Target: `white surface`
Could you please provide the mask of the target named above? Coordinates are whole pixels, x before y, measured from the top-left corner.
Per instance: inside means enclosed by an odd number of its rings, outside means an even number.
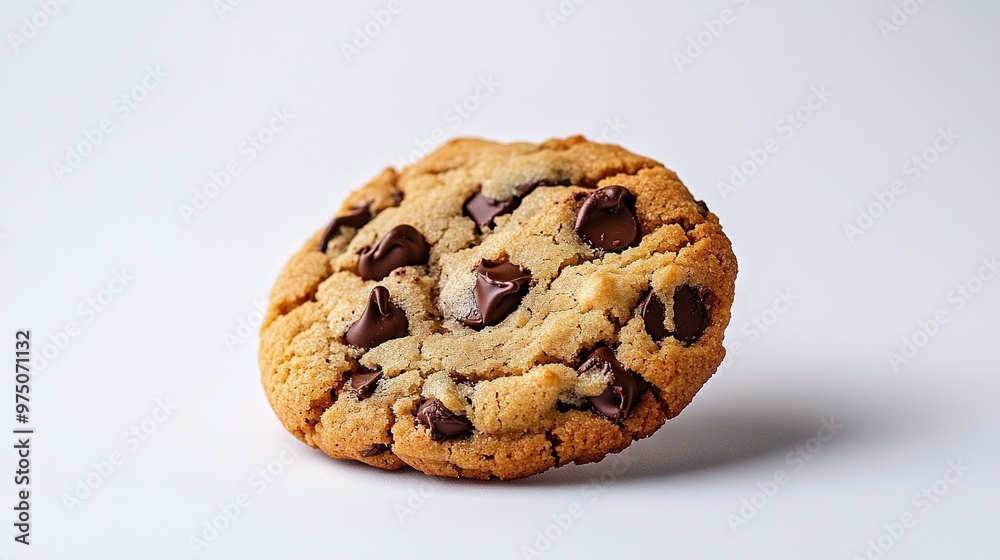
[[[987,2],[928,2],[885,39],[878,26],[894,12],[890,0],[871,2],[586,2],[553,29],[545,15],[558,1],[401,3],[402,9],[349,64],[340,47],[386,3],[246,2],[220,20],[210,1],[70,3],[15,52],[10,39],[39,8],[33,0],[16,0],[2,7],[0,164],[0,346],[11,363],[16,328],[32,328],[36,354],[72,320],[80,332],[33,379],[32,546],[16,544],[6,509],[1,554],[10,558],[177,558],[193,556],[190,538],[242,492],[251,503],[200,555],[205,558],[326,557],[519,558],[575,502],[579,513],[542,554],[545,558],[854,558],[907,511],[916,521],[898,537],[883,537],[886,558],[995,558],[1000,554],[996,345],[1000,279],[990,282],[961,310],[948,300],[951,289],[976,274],[981,258],[1000,253],[995,168],[999,146],[1000,6]],[[744,345],[681,416],[651,438],[598,465],[571,466],[511,484],[432,481],[415,472],[389,473],[330,459],[298,443],[275,421],[258,384],[255,334],[229,352],[224,337],[250,316],[290,253],[332,215],[348,192],[434,135],[537,140],[577,133],[600,139],[609,119],[626,125],[616,142],[667,163],[720,216],[740,261],[738,296],[726,346]],[[894,372],[886,356],[941,307],[950,319],[910,362]],[[51,166],[105,117],[115,128],[80,166],[58,182]],[[243,170],[201,213],[185,222],[178,208],[233,158]],[[908,190],[851,244],[842,227],[899,177]],[[723,198],[716,185],[769,137],[779,148],[736,194]],[[672,55],[726,7],[736,16],[693,63],[679,70]],[[915,183],[902,166],[949,126],[961,138]],[[239,152],[241,143],[283,107],[295,118],[253,162]],[[125,460],[80,506],[68,511],[63,499],[116,450]],[[746,524],[733,531],[728,517],[780,470],[788,480]],[[926,513],[912,497],[947,473],[949,461],[961,461],[969,470]],[[789,139],[778,121],[807,101],[814,85],[834,93]],[[134,449],[121,435],[153,414],[158,399],[170,399],[178,408]],[[126,118],[114,101],[141,82],[149,65],[168,74]],[[807,444],[830,414],[844,427],[802,466],[786,455]],[[80,314],[122,267],[135,279],[99,313]],[[500,85],[459,126],[449,109],[491,78]],[[13,504],[13,441],[0,445],[1,503]],[[289,449],[297,455],[264,489],[255,474]],[[742,326],[760,314],[777,321],[757,338]],[[785,313],[769,315],[778,289],[798,297]],[[4,397],[0,417],[13,429],[12,397]]]

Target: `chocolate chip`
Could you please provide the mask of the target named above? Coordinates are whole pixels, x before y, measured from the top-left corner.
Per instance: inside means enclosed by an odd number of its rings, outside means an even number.
[[[613,351],[606,346],[601,346],[593,350],[577,371],[582,374],[596,369],[604,373],[611,371],[613,375],[612,381],[606,390],[599,396],[586,398],[596,411],[613,422],[622,422],[638,403],[642,394],[648,388],[648,383],[635,373],[625,369],[615,357]]]
[[[661,342],[666,336],[671,336],[688,345],[696,341],[704,331],[708,324],[708,313],[702,298],[697,289],[687,285],[683,285],[675,288],[673,300],[673,312],[674,330],[669,330],[664,326],[666,309],[662,300],[651,290],[646,293],[639,306],[639,313],[644,322],[646,331],[656,342]]]
[[[366,348],[372,348],[381,344],[386,341],[408,335],[408,321],[404,312],[390,300],[390,293],[384,286],[376,286],[371,292],[366,306],[359,320],[348,328],[345,337],[347,343],[357,347]]]
[[[432,398],[427,400],[418,408],[417,417],[421,424],[429,428],[432,440],[440,441],[462,437],[471,433],[473,426],[468,419],[449,410],[440,400]]]
[[[641,232],[638,220],[634,212],[635,196],[623,186],[609,186],[597,190],[589,195],[579,211],[575,226],[575,230],[581,238],[593,247],[607,251],[619,251],[636,244],[641,238]]]
[[[365,371],[363,372],[356,372],[351,375],[350,380],[350,384],[356,395],[359,400],[363,400],[371,396],[374,392],[378,382],[383,376],[382,371],[375,371],[371,372]]]
[[[694,202],[698,207],[701,214],[703,215],[709,212],[709,209],[707,205],[704,201],[700,200],[695,200]]]
[[[654,341],[659,342],[663,340],[669,333],[668,329],[665,327],[666,309],[664,304],[653,290],[649,290],[640,304],[639,313],[644,322],[646,331]]]
[[[319,251],[324,252],[328,243],[339,233],[341,227],[346,226],[356,228],[360,228],[369,222],[372,218],[369,204],[354,206],[348,213],[334,218],[328,225],[323,234],[318,247]]]
[[[524,295],[528,290],[531,279],[530,271],[506,260],[494,262],[483,259],[476,268],[475,306],[467,317],[460,319],[463,324],[477,330],[500,323],[505,318],[517,308]]]
[[[675,288],[673,307],[674,330],[670,334],[680,341],[689,345],[697,341],[708,325],[708,312],[703,300],[697,289],[687,285],[683,285]]]
[[[478,191],[467,200],[463,206],[464,213],[471,218],[477,225],[481,231],[493,226],[494,217],[512,212],[518,205],[520,200],[516,197],[504,200],[488,197]]]
[[[518,207],[522,198],[539,186],[568,186],[572,183],[568,180],[557,180],[543,179],[514,187],[514,195],[508,199],[498,199],[487,196],[478,191],[467,200],[463,206],[464,213],[475,221],[480,231],[493,226],[494,220],[497,216],[510,213]]]
[[[361,452],[361,457],[367,458],[380,455],[386,453],[390,448],[388,444],[377,443],[373,444],[369,448]]]
[[[404,193],[399,190],[394,190],[391,196],[393,202],[395,206],[399,206],[404,199]]]
[[[403,224],[390,229],[375,246],[365,247],[361,253],[358,265],[358,273],[365,280],[380,280],[384,278],[395,269],[403,266],[422,265],[428,263],[429,253],[429,246],[420,232],[410,225]]]

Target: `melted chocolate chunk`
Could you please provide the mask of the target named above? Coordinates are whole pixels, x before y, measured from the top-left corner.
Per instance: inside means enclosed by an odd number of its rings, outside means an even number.
[[[698,340],[708,324],[708,313],[702,298],[697,289],[687,285],[683,285],[675,288],[673,300],[673,312],[674,330],[669,330],[664,326],[666,311],[663,301],[651,290],[646,293],[639,306],[639,314],[644,322],[646,332],[657,342],[661,342],[666,336],[672,336],[688,346]]]
[[[428,263],[429,253],[429,246],[420,232],[410,225],[403,224],[395,227],[388,231],[376,245],[363,248],[358,263],[358,273],[364,280],[380,280],[384,278],[395,269],[403,266],[422,265]]]
[[[675,288],[673,307],[674,330],[670,334],[680,341],[688,345],[697,341],[707,327],[709,322],[708,311],[700,294],[697,289],[687,285],[683,285]]]
[[[348,344],[362,348],[372,348],[392,339],[408,335],[408,321],[404,312],[390,300],[390,293],[384,286],[376,286],[371,292],[366,306],[359,320],[349,327],[345,335],[345,339]]]
[[[665,326],[666,310],[665,305],[651,288],[640,304],[639,313],[644,322],[646,331],[654,341],[660,342],[670,333]]]
[[[363,371],[353,373],[350,378],[350,385],[359,400],[363,400],[371,396],[377,387],[377,383],[383,376],[381,371]]]
[[[476,268],[475,307],[466,318],[459,319],[463,324],[477,330],[498,324],[518,307],[523,297],[527,293],[531,279],[530,271],[506,261],[492,262],[483,259]]]
[[[321,252],[325,252],[327,244],[339,233],[341,227],[346,226],[356,228],[360,228],[369,222],[372,218],[369,204],[365,204],[354,207],[346,214],[334,218],[328,225],[324,232],[317,249]]]
[[[640,401],[641,396],[648,387],[648,383],[635,373],[625,369],[615,357],[613,351],[606,346],[601,346],[593,350],[577,371],[582,374],[589,371],[598,370],[602,372],[610,371],[613,375],[612,381],[604,392],[596,397],[587,397],[588,402],[593,406],[595,411],[613,422],[622,422]]]
[[[514,191],[515,195],[508,199],[498,199],[487,196],[478,191],[467,200],[463,206],[464,213],[475,221],[480,231],[493,226],[495,217],[513,212],[519,205],[522,198],[539,186],[570,186],[570,180],[551,180],[546,179],[515,186]]]
[[[417,415],[419,422],[430,429],[432,441],[440,441],[453,439],[469,435],[474,427],[468,419],[449,410],[440,400],[432,398],[427,400],[418,408]]]
[[[520,201],[516,196],[506,200],[497,199],[486,196],[478,191],[467,200],[463,206],[464,213],[471,218],[477,225],[480,231],[493,226],[494,219],[498,216],[512,212],[518,205]]]
[[[694,202],[698,207],[701,214],[704,215],[708,213],[709,209],[707,205],[704,201],[700,200],[695,200]]]
[[[582,239],[595,248],[607,251],[617,252],[637,244],[641,238],[641,232],[638,220],[634,212],[636,197],[623,186],[610,186],[596,190],[587,197],[578,214],[575,226],[575,230]]]
[[[380,455],[385,453],[390,449],[389,445],[380,443],[376,443],[371,445],[371,447],[361,452],[361,457],[367,458]]]

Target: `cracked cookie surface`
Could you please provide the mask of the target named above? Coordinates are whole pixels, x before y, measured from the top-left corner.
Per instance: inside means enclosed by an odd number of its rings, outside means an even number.
[[[291,258],[275,283],[261,332],[260,363],[266,396],[284,426],[298,438],[333,457],[357,460],[388,470],[411,466],[431,475],[510,479],[531,475],[561,464],[595,462],[650,434],[685,407],[723,360],[722,335],[729,321],[737,266],[730,245],[715,215],[691,195],[672,171],[623,149],[574,137],[539,144],[503,144],[471,139],[453,140],[399,173],[390,168],[350,196],[335,219]]]

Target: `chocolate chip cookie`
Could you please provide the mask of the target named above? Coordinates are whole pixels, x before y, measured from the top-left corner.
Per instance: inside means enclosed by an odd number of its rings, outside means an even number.
[[[438,476],[515,479],[568,463],[595,462],[650,434],[685,408],[724,358],[723,333],[729,321],[737,263],[716,216],[692,197],[675,174],[660,164],[617,147],[574,137],[541,143],[502,144],[472,139],[453,140],[401,172],[389,168],[349,197],[340,212],[292,257],[275,283],[261,332],[260,363],[266,396],[283,425],[298,438],[333,457],[357,460],[388,470],[408,466]]]

